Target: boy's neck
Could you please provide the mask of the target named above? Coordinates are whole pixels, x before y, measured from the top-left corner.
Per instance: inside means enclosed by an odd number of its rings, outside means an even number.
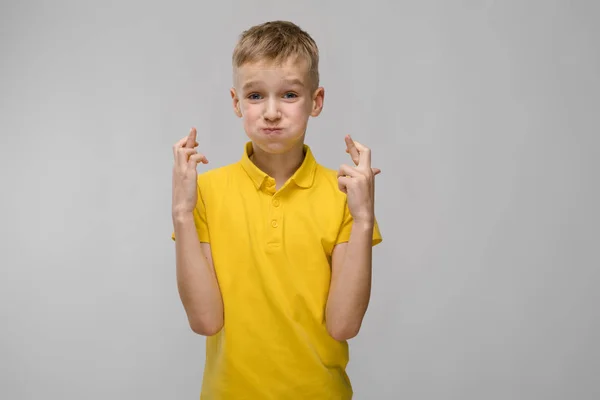
[[[305,156],[303,143],[299,142],[297,146],[295,146],[288,152],[280,154],[274,154],[266,153],[256,146],[253,146],[253,153],[250,158],[253,163],[260,169],[271,177],[275,179],[277,189],[281,188],[302,164]]]

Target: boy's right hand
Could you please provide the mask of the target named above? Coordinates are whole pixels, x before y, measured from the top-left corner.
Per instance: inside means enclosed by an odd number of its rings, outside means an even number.
[[[172,212],[173,216],[191,213],[196,206],[198,200],[197,187],[197,164],[201,162],[207,165],[208,161],[204,155],[197,152],[195,148],[199,145],[196,141],[197,130],[192,127],[189,134],[174,144],[173,149],[174,159],[172,197]]]

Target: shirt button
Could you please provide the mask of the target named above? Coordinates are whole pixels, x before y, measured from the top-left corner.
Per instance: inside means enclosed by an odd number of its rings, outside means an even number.
[[[273,206],[277,207],[281,204],[280,203],[279,199],[274,199],[272,205],[273,203]]]
[[[271,224],[273,228],[277,228],[278,226],[278,222],[276,220],[272,220]]]

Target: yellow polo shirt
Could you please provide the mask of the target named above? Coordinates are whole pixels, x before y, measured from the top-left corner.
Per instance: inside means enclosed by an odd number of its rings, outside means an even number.
[[[260,170],[249,158],[253,151],[252,143],[248,141],[242,159],[238,162],[200,174],[198,178],[199,199],[194,216],[200,242],[210,243],[213,261],[224,303],[224,328],[206,341],[206,358],[201,399],[212,400],[291,400],[352,399],[352,386],[345,371],[349,358],[347,342],[336,341],[328,334],[325,323],[325,310],[331,275],[331,257],[334,246],[349,239],[352,223],[345,194],[338,189],[337,171],[318,165],[308,145],[304,145],[305,158],[300,168],[279,190],[275,190],[275,180]],[[377,223],[374,230],[373,245],[382,241]]]

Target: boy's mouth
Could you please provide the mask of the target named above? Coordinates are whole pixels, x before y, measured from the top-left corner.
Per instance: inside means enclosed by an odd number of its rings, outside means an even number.
[[[262,131],[268,134],[274,134],[279,133],[283,130],[280,128],[263,128]]]

